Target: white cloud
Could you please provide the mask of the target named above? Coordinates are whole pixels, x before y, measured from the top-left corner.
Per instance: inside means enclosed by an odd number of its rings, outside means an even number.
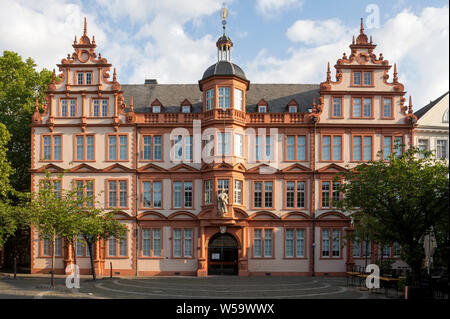
[[[278,15],[280,12],[289,8],[297,7],[301,7],[303,4],[303,2],[299,0],[257,0],[256,4],[256,8],[259,13],[268,18]]]
[[[382,52],[385,58],[392,64],[397,63],[399,76],[399,80],[405,84],[405,89],[413,98],[414,110],[418,109],[439,96],[449,89],[449,12],[447,6],[440,8],[425,8],[418,15],[406,10],[394,16],[378,29],[365,29],[366,34],[373,35],[373,41],[379,46],[374,50],[376,54]],[[329,60],[332,66],[341,56],[343,52],[349,53],[348,46],[351,42],[351,34],[359,33],[359,19],[354,21],[358,26],[353,29],[344,25],[338,20],[333,19],[325,21],[298,20],[288,30],[286,34],[291,41],[300,43],[288,49],[288,58],[282,59],[271,56],[266,49],[261,50],[257,56],[245,68],[248,78],[254,82],[265,83],[318,83],[326,79],[326,65]]]

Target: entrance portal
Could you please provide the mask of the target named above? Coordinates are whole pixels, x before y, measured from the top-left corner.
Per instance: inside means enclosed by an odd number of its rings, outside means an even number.
[[[235,238],[231,235],[227,233],[223,234],[217,233],[209,240],[208,251],[208,275],[238,275],[238,244]]]

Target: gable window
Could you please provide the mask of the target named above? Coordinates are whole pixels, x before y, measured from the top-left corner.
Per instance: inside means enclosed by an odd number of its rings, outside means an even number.
[[[162,247],[161,235],[162,231],[161,228],[142,228],[142,248],[141,253],[142,257],[161,257]]]
[[[321,233],[322,238],[321,243],[321,258],[340,258],[341,252],[341,229],[322,229],[322,235]]]
[[[335,118],[341,118],[343,117],[342,108],[342,97],[333,97],[332,100],[332,113],[331,111],[332,116],[330,117]]]
[[[436,157],[439,159],[446,159],[448,158],[447,147],[447,140],[437,140],[436,143]]]
[[[305,229],[293,228],[286,228],[285,231],[285,258],[301,258],[305,257]]]
[[[230,100],[230,88],[228,87],[219,87],[218,90],[218,96],[219,108],[229,108],[231,107]]]
[[[92,83],[92,72],[77,72],[77,85],[91,85]]]
[[[214,100],[215,98],[214,93],[214,89],[209,89],[211,90],[206,91],[206,110],[211,110],[214,106]]]
[[[352,98],[352,118],[372,118],[372,98]]]
[[[321,160],[324,161],[338,161],[342,160],[342,135],[322,135],[321,138]]]
[[[253,257],[258,258],[273,258],[273,244],[274,246],[273,237],[273,230],[269,228],[255,228],[253,231]]]
[[[369,71],[356,71],[352,73],[353,81],[353,85],[356,86],[372,86],[373,80],[373,72]]]
[[[266,113],[267,111],[267,105],[258,105],[258,113]]]
[[[177,161],[188,161],[192,160],[193,148],[193,137],[191,136],[187,136],[177,135],[176,137],[175,135],[174,146],[174,160]]]
[[[78,205],[80,206],[78,207],[92,207],[94,204],[94,180],[75,180],[76,194],[77,201],[79,201]]]
[[[382,114],[382,118],[387,119],[391,119],[393,118],[392,99],[393,98],[383,98],[383,105]]]
[[[94,99],[93,102],[93,117],[108,117],[108,100],[106,99]]]
[[[160,135],[143,135],[142,138],[142,160],[154,161],[158,161],[162,160],[162,136]]]
[[[161,111],[161,106],[159,105],[156,105],[152,106],[152,112],[155,113],[160,113]]]
[[[305,182],[303,181],[286,181],[286,208],[305,208]]]
[[[76,99],[61,99],[60,102],[60,117],[75,117],[76,115]]]
[[[271,181],[254,181],[253,184],[253,207],[256,208],[273,208],[273,200],[274,196],[273,191],[273,182]]]
[[[173,184],[173,207],[176,208],[193,208],[193,185],[192,181],[174,181]]]
[[[107,242],[107,252],[108,252],[107,256],[110,257],[125,257],[128,255],[127,252],[127,235],[122,236],[124,237],[117,238],[114,236],[109,237],[109,238]]]
[[[286,160],[289,161],[297,160],[298,161],[302,161],[306,160],[306,136],[287,136],[286,139]]]
[[[372,136],[357,135],[353,135],[352,138],[352,161],[368,161],[372,160]]]
[[[41,159],[47,161],[58,161],[62,160],[62,136],[60,135],[44,135],[42,136],[41,145]]]
[[[449,121],[449,110],[445,111],[443,118],[443,122],[445,123],[448,123]]]
[[[128,207],[128,194],[127,190],[128,186],[128,180],[107,180],[107,208],[124,208]]]
[[[162,185],[161,181],[143,181],[142,184],[142,197],[141,195],[142,200],[141,204],[143,208],[161,208],[162,206]]]
[[[189,258],[193,257],[193,230],[190,228],[174,228],[173,230],[172,253],[173,257],[178,258]]]
[[[109,161],[127,161],[128,159],[128,136],[126,135],[114,134],[109,134],[107,137],[107,144],[108,155],[107,157]]]
[[[243,91],[235,88],[234,91],[234,108],[241,111],[243,110]]]
[[[75,160],[78,161],[93,161],[94,159],[94,135],[75,135],[75,151],[76,149]]]

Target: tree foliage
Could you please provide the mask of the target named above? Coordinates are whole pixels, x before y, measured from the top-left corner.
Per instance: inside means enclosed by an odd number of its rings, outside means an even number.
[[[0,58],[0,123],[4,124],[12,137],[8,144],[8,148],[7,157],[13,165],[15,170],[11,177],[11,184],[18,191],[22,191],[29,190],[30,180],[30,176],[28,170],[31,159],[30,146],[31,137],[30,126],[36,98],[38,96],[40,103],[44,102],[45,93],[52,77],[52,72],[44,69],[39,72],[35,69],[36,65],[30,57],[24,61],[17,53],[5,50]]]
[[[438,229],[443,233],[438,238],[438,245],[448,245],[449,193],[448,164],[440,160],[436,160],[431,152],[421,151],[411,147],[399,157],[393,154],[388,161],[378,160],[359,165],[353,169],[341,174],[339,178],[343,176],[346,181],[341,187],[344,197],[338,204],[341,210],[351,212],[356,220],[363,218],[363,223],[356,222],[355,229],[355,234],[369,234],[370,239],[383,244],[398,242],[402,247],[402,257],[412,268],[416,275],[420,272],[424,251],[422,241],[423,237],[431,228]]]

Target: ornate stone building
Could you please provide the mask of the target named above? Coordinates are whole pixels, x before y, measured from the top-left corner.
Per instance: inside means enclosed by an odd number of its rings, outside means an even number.
[[[191,275],[206,276],[210,274],[267,275],[341,275],[349,265],[364,263],[364,245],[349,242],[344,237],[352,228],[348,217],[333,207],[340,195],[333,180],[336,173],[376,157],[380,150],[383,156],[402,151],[400,144],[409,145],[415,116],[406,104],[404,85],[399,84],[395,64],[392,82],[388,75],[391,65],[381,54],[375,55],[375,44],[365,35],[362,20],[360,34],[350,43],[350,53],[338,59],[332,72],[329,62],[324,82],[316,85],[296,84],[252,84],[240,67],[231,62],[232,40],[224,34],[217,41],[218,61],[207,69],[197,84],[158,84],[156,80],[147,80],[141,85],[119,84],[111,64],[96,51],[95,39],[88,37],[85,24],[83,36],[73,43],[74,52],[61,61],[49,87],[43,114],[36,108],[33,118],[31,175],[33,190],[37,189],[45,169],[54,172],[69,171],[61,180],[53,180],[55,189],[68,189],[76,185],[86,185],[86,195],[97,194],[101,205],[128,227],[127,237],[101,241],[94,249],[95,266],[99,274],[108,274],[111,263],[116,275]],[[61,273],[72,260],[72,249],[76,251],[81,272],[90,273],[88,253],[81,243],[72,248],[60,239],[57,245],[56,269]],[[48,272],[50,267],[50,242],[32,231],[32,272]],[[223,214],[219,211],[218,195],[223,191],[228,195]],[[394,257],[397,247],[387,247],[387,255]],[[380,249],[373,244],[370,248],[372,259]]]

